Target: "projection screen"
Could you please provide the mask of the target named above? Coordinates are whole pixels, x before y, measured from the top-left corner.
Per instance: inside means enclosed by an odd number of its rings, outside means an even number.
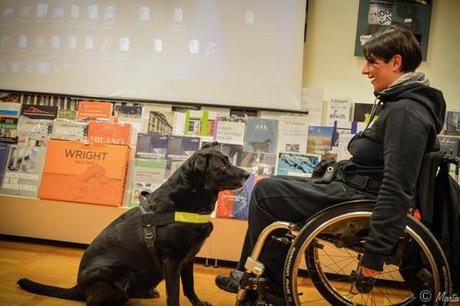
[[[0,0],[0,89],[64,94],[69,95],[199,103],[204,104],[299,110],[301,105],[302,65],[306,0],[104,0]]]

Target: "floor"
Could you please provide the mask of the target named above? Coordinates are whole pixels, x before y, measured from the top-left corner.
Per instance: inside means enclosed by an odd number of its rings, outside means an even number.
[[[0,305],[10,306],[15,305],[37,305],[84,305],[84,303],[64,300],[36,295],[24,291],[15,284],[20,277],[26,277],[41,282],[58,286],[69,287],[74,286],[79,262],[84,249],[80,247],[60,246],[26,241],[13,241],[9,240],[0,240]],[[235,305],[235,295],[221,291],[214,284],[214,276],[221,273],[228,273],[229,268],[222,268],[206,267],[202,264],[196,264],[195,270],[196,290],[202,299],[209,301],[214,305]],[[163,281],[158,288],[161,295],[159,299],[131,299],[128,305],[166,305]],[[186,298],[181,297],[181,305],[191,305]]]

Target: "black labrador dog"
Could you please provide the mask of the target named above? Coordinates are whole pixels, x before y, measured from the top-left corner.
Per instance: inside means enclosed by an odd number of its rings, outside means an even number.
[[[193,305],[207,306],[212,304],[200,300],[194,291],[193,268],[193,260],[213,228],[208,215],[213,211],[218,192],[222,190],[239,188],[249,176],[247,172],[231,164],[227,157],[210,145],[196,152],[163,184],[151,194],[145,193],[141,198],[141,205],[124,213],[101,232],[87,248],[80,263],[77,281],[77,285],[71,288],[62,288],[40,284],[24,278],[18,281],[18,285],[29,292],[66,299],[86,301],[87,305],[96,306],[123,305],[132,297],[152,297],[154,287],[162,280],[166,280],[167,306],[179,305],[180,287],[179,279],[182,280],[183,292]]]

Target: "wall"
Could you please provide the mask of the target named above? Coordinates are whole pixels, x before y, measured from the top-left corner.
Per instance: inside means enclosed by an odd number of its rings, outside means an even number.
[[[359,3],[359,0],[310,0],[307,30],[307,39],[304,49],[303,87],[319,88],[324,90],[324,101],[334,97],[351,97],[353,102],[372,103],[374,99],[371,82],[361,74],[361,68],[364,63],[363,58],[353,56]],[[457,54],[460,49],[460,18],[456,18],[460,10],[460,0],[433,0],[432,16],[429,40],[427,61],[422,63],[419,70],[425,73],[430,80],[433,86],[443,91],[449,110],[460,111],[460,58]]]

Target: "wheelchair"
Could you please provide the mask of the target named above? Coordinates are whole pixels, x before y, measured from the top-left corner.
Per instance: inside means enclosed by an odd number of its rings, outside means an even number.
[[[340,203],[323,210],[300,224],[278,221],[266,227],[259,236],[251,255],[245,263],[245,272],[240,282],[235,305],[248,305],[244,298],[249,292],[257,298],[251,305],[261,306],[270,304],[265,302],[264,293],[266,282],[264,275],[265,265],[259,260],[264,244],[274,231],[282,229],[286,231],[286,236],[276,239],[290,246],[285,260],[283,276],[283,285],[286,305],[314,305],[325,300],[332,305],[443,305],[448,303],[438,297],[452,294],[452,285],[449,264],[441,247],[431,232],[412,215],[408,214],[405,230],[398,242],[393,256],[385,261],[383,273],[373,277],[367,277],[360,273],[359,263],[364,251],[364,243],[369,232],[369,220],[376,201],[370,200],[354,200]],[[312,287],[316,287],[318,294],[312,294]],[[454,158],[458,170],[459,158]],[[309,288],[308,294],[304,293]]]

